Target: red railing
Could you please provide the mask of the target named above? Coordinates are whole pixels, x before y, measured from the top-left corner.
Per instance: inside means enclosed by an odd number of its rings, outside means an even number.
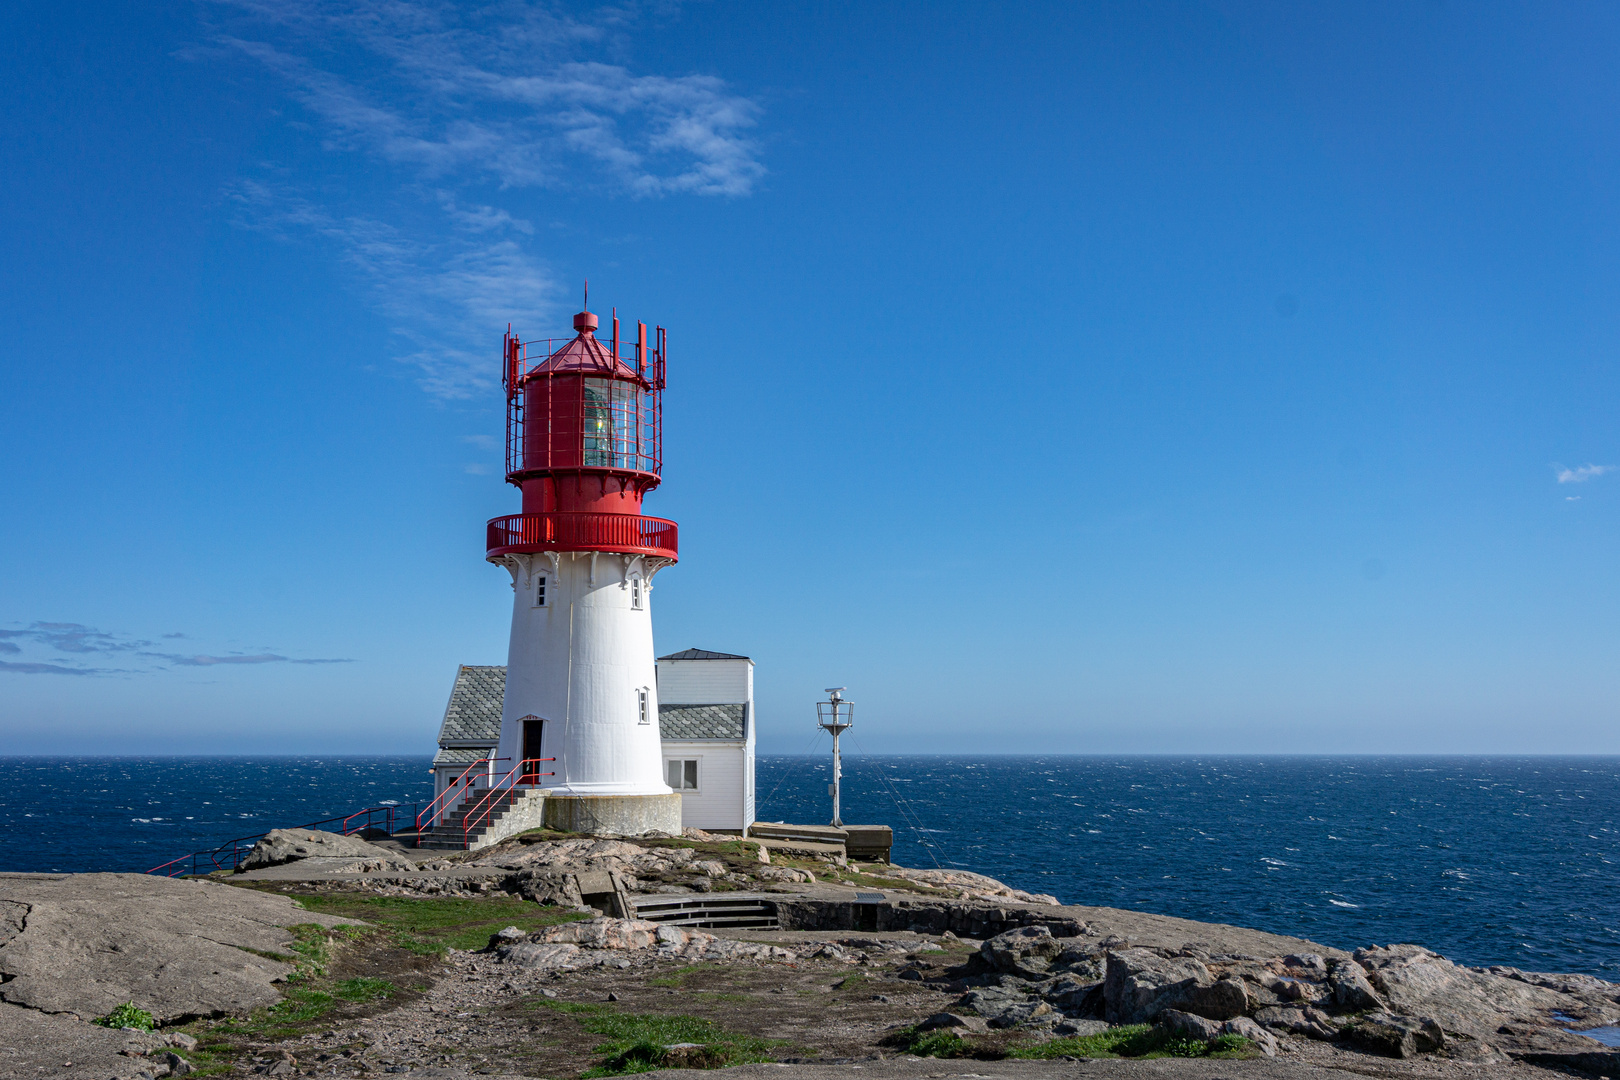
[[[657,556],[673,560],[677,558],[677,525],[673,521],[639,515],[583,512],[550,512],[548,513],[511,515],[490,520],[487,526],[487,555],[493,557],[518,551],[598,551]]]
[[[445,808],[445,801],[464,785],[471,786],[468,776],[481,766],[486,766],[499,759],[479,759],[471,764],[461,775],[450,782],[442,793],[433,800],[423,812],[415,818],[415,827],[419,838],[425,818],[432,825],[435,816]]]
[[[150,874],[159,873],[171,877],[187,874],[209,873],[216,870],[235,869],[243,858],[267,832],[227,841],[212,849],[206,849],[182,856],[146,871]],[[295,828],[337,832],[346,835],[378,827],[392,835],[395,831],[396,819],[405,811],[405,807],[389,805],[366,808],[346,816],[329,818],[301,825]],[[336,824],[337,828],[321,829]]]
[[[470,847],[471,831],[491,818],[498,802],[496,797],[516,788],[518,784],[537,784],[541,776],[555,776],[553,772],[539,772],[537,767],[539,763],[556,761],[555,757],[545,758],[523,759],[511,770],[493,782],[485,795],[462,817],[463,848]]]

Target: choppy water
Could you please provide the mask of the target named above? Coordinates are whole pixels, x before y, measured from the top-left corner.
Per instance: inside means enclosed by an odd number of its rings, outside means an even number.
[[[969,868],[1069,902],[1126,907],[1295,934],[1340,947],[1413,940],[1462,962],[1588,973],[1620,981],[1620,758],[1111,758],[1051,757],[846,757],[843,819],[894,825],[897,862]],[[196,847],[391,801],[409,805],[432,797],[427,757],[336,759],[0,759],[0,870],[143,870]],[[759,817],[818,823],[829,816],[824,758],[760,757]]]

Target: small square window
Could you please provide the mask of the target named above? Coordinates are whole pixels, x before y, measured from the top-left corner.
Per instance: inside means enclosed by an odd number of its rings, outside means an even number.
[[[637,689],[638,724],[645,725],[650,724],[650,691],[646,688]]]
[[[536,578],[535,595],[535,606],[546,606],[548,581],[546,576],[543,575]]]
[[[666,774],[668,786],[675,790],[697,791],[698,787],[698,761],[694,759],[672,759],[666,761]]]
[[[630,579],[631,599],[632,608],[638,610],[643,609],[643,585],[642,580],[638,576]]]

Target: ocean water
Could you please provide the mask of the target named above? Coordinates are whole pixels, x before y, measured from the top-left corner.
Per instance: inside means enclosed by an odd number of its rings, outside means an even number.
[[[845,757],[844,821],[892,824],[899,863],[972,869],[1067,902],[1123,907],[1294,934],[1342,948],[1407,941],[1426,945],[1459,962],[1620,976],[1620,758]],[[427,757],[409,758],[0,759],[0,870],[144,870],[204,845],[385,803],[424,804],[432,796]],[[760,819],[824,823],[830,814],[827,759],[762,756],[757,764]]]

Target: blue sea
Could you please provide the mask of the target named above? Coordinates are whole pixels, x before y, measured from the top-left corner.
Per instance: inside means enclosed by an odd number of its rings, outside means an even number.
[[[1463,963],[1585,973],[1620,981],[1620,758],[1032,757],[845,757],[844,821],[892,824],[899,863],[971,869],[1073,903],[1122,907],[1294,934],[1339,947],[1417,941]],[[0,870],[146,870],[176,856],[230,839],[388,803],[407,809],[432,797],[427,757],[400,758],[0,759]],[[830,817],[826,758],[760,757],[758,817],[821,823]]]

